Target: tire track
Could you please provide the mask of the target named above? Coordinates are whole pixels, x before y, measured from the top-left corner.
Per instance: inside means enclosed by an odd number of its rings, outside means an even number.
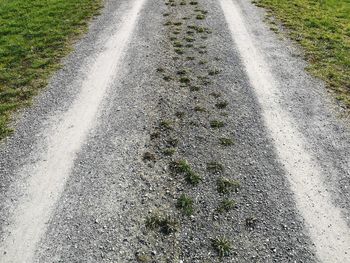
[[[267,63],[265,63],[263,56],[256,47],[237,4],[230,0],[221,0],[220,3],[233,38],[241,55],[242,61],[245,66],[247,74],[254,89],[262,109],[262,114],[267,128],[274,142],[275,148],[280,160],[284,166],[300,212],[304,218],[311,236],[316,246],[317,253],[319,258],[322,262],[348,262],[350,258],[348,251],[350,251],[350,231],[342,215],[342,211],[332,204],[332,199],[327,191],[322,179],[322,172],[318,169],[319,165],[314,161],[313,157],[306,149],[306,144],[302,134],[295,127],[294,122],[279,102],[280,96],[277,83],[270,72]]]
[[[90,68],[87,77],[81,85],[81,92],[77,99],[69,110],[61,116],[56,116],[60,121],[53,127],[48,136],[48,149],[43,155],[39,157],[39,161],[23,168],[19,173],[30,174],[23,197],[16,208],[12,217],[11,224],[6,230],[9,234],[5,238],[0,248],[1,262],[32,262],[37,243],[45,232],[47,222],[54,206],[61,194],[74,162],[75,157],[83,144],[88,133],[95,125],[96,114],[111,81],[114,80],[131,36],[135,27],[139,14],[146,0],[135,0],[130,9],[124,16],[118,31],[114,32],[105,44],[103,49]]]

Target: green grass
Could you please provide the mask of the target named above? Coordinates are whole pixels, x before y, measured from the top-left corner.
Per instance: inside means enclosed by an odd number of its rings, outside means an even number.
[[[336,91],[338,99],[343,101],[348,108],[350,107],[350,0],[256,0],[255,3],[260,6],[267,8],[269,14],[277,18],[289,31],[292,38],[301,44],[305,51],[306,58],[311,65],[307,68],[313,75],[322,79],[326,82],[327,86]]]
[[[231,241],[225,237],[224,236],[220,236],[212,239],[212,245],[218,254],[220,258],[225,256],[229,256],[231,252],[232,248]]]
[[[34,0],[30,1],[24,0],[0,0],[0,140],[11,132],[11,130],[8,125],[10,120],[11,113],[21,107],[29,104],[32,97],[37,93],[39,89],[44,87],[52,73],[59,68],[60,60],[63,56],[67,55],[71,49],[72,44],[79,35],[86,30],[88,21],[93,15],[97,13],[101,5],[102,0]]]
[[[193,201],[191,197],[187,196],[184,194],[182,194],[177,201],[176,207],[180,210],[181,210],[183,214],[189,216],[193,214],[193,209],[194,211],[193,205]]]

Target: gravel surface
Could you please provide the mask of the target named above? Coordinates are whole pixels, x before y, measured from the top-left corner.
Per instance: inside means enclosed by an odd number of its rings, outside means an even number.
[[[64,67],[53,77],[49,86],[25,112],[18,117],[15,134],[0,145],[0,262],[231,262],[348,262],[350,254],[338,255],[331,261],[320,252],[320,246],[309,225],[317,223],[317,218],[306,217],[300,205],[299,193],[290,178],[290,172],[279,152],[279,141],[274,138],[264,112],[266,106],[258,96],[239,45],[232,36],[219,1],[160,1],[148,0],[118,1],[106,0],[103,12],[91,25],[89,33],[76,46],[74,53],[64,61]],[[302,137],[304,144],[300,159],[308,155],[319,172],[315,176],[326,193],[326,199],[332,209],[339,211],[344,233],[349,233],[350,133],[339,108],[326,92],[322,84],[305,73],[305,64],[299,51],[288,40],[278,38],[263,22],[264,12],[247,1],[237,0],[235,4],[241,13],[252,43],[266,62],[266,66],[277,84],[279,108],[289,116],[282,124],[292,122],[298,139]],[[87,118],[78,114],[87,124],[74,148],[54,161],[57,166],[47,168],[48,191],[33,193],[28,182],[41,186],[36,172],[48,159],[48,153],[61,143],[52,144],[53,129],[66,121],[66,115],[80,100],[93,67],[109,49],[124,47],[119,42],[126,40],[121,58],[110,57],[111,61],[119,60],[117,69],[113,71],[114,62],[107,68],[112,75],[101,78],[101,83],[94,84],[105,88],[101,100],[93,99],[85,107],[97,109]],[[45,210],[35,216],[22,216],[23,204],[39,205]],[[9,246],[10,237],[21,234],[31,238],[26,244],[18,239]],[[109,46],[109,39],[120,35],[124,24],[128,24],[129,31]],[[35,222],[22,229],[17,223],[29,219]],[[332,255],[332,247],[325,246],[326,255]],[[59,167],[68,156],[71,164]],[[131,26],[131,14],[135,14],[135,27]],[[322,210],[322,204],[313,204],[311,192],[310,203]],[[62,137],[62,145],[70,138]],[[307,185],[315,181],[305,178]]]

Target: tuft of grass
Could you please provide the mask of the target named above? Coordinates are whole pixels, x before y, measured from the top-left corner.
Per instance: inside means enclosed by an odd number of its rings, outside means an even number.
[[[207,170],[212,173],[220,173],[224,171],[224,169],[223,165],[215,161],[213,161],[208,163],[207,164]]]
[[[30,1],[16,0],[6,1],[0,1],[0,122],[0,140],[12,132],[9,126],[12,113],[22,107],[29,105],[32,97],[36,95],[40,89],[46,86],[49,78],[60,66],[61,59],[71,51],[73,43],[87,30],[88,22],[93,16],[97,14],[102,4],[102,0],[51,0],[49,3],[44,0],[34,0]]]
[[[216,108],[220,109],[224,109],[228,106],[228,102],[226,101],[221,101],[219,102],[218,102],[215,104]]]
[[[223,236],[219,237],[216,237],[212,239],[212,245],[216,252],[218,253],[219,257],[229,256],[231,252],[232,248],[231,241],[225,237]]]
[[[282,23],[282,25],[288,29],[288,34],[304,48],[306,58],[310,64],[308,70],[315,76],[324,80],[329,88],[335,90],[338,95],[337,98],[344,101],[345,105],[350,109],[350,43],[349,39],[350,35],[350,5],[348,0],[322,0],[318,1],[302,0],[256,0],[255,3],[260,6],[267,8],[269,16],[273,16]]]
[[[197,174],[193,171],[191,167],[186,160],[178,160],[180,161],[175,161],[170,164],[170,169],[175,172],[180,174],[184,174],[186,182],[194,186],[199,184],[202,180],[202,178]]]
[[[196,1],[192,1],[188,4],[193,5],[198,5],[198,2]]]
[[[179,227],[179,223],[177,219],[169,215],[161,215],[157,213],[153,213],[146,218],[146,220],[145,224],[147,228],[153,230],[157,230],[165,235],[168,235],[172,233],[177,232]]]
[[[146,161],[154,161],[156,159],[154,154],[153,154],[149,152],[145,152],[143,155],[143,160]]]
[[[192,198],[189,197],[184,194],[183,193],[177,201],[176,207],[180,210],[181,210],[183,214],[189,216],[193,214],[193,202]]]
[[[165,69],[161,67],[160,67],[155,70],[160,73],[166,72],[165,71]]]
[[[184,54],[184,50],[181,48],[176,48],[174,49],[175,53],[176,53],[180,55]]]
[[[163,154],[167,156],[171,156],[174,155],[175,151],[176,153],[176,149],[174,148],[167,148],[163,150]]]
[[[177,40],[178,41],[174,41],[173,44],[174,47],[179,48],[183,47],[183,46],[182,42]]]
[[[205,15],[203,14],[197,14],[196,19],[201,20],[205,19]]]
[[[233,145],[233,140],[229,138],[227,138],[221,137],[223,138],[219,138],[220,144],[224,146],[229,146]]]
[[[255,227],[257,223],[257,218],[253,217],[248,217],[247,219],[246,217],[245,223],[247,228],[251,228],[251,229],[255,228]]]
[[[217,179],[217,189],[219,193],[225,194],[229,193],[233,191],[237,191],[239,189],[240,185],[239,181],[230,179],[225,177],[221,177]]]
[[[220,128],[224,127],[225,125],[223,121],[215,120],[211,120],[210,123],[210,127],[213,128],[217,129]]]
[[[200,106],[195,106],[194,109],[194,111],[199,112],[205,112],[206,110],[204,107]]]
[[[186,84],[190,83],[190,79],[188,77],[184,76],[179,79],[180,83],[185,83]]]
[[[222,71],[220,70],[215,68],[210,70],[209,70],[208,74],[211,76],[217,75]]]
[[[151,262],[151,260],[150,256],[149,256],[146,254],[142,252],[138,252],[137,254],[136,252],[136,260],[141,263],[147,263]]]
[[[218,212],[221,213],[228,212],[236,207],[236,202],[234,200],[230,199],[225,199],[221,201],[217,209]]]
[[[162,127],[164,129],[172,129],[172,121],[168,120],[162,120],[160,123],[160,127]]]

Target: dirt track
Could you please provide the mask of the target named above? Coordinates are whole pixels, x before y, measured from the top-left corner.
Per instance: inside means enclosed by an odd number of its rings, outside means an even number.
[[[161,2],[150,0],[106,1],[103,13],[92,24],[86,37],[77,44],[74,53],[65,60],[64,67],[53,78],[48,88],[18,120],[15,134],[0,146],[0,262],[270,262],[350,262],[350,192],[350,131],[341,119],[333,102],[320,82],[310,77],[304,70],[305,65],[298,50],[287,40],[282,40],[263,23],[264,14],[262,10],[243,0]],[[214,237],[225,237],[233,244],[229,254],[221,259],[212,243]],[[183,215],[176,202],[184,194],[193,200],[193,215]],[[218,209],[224,200],[234,200],[237,204],[226,212]],[[156,216],[168,219],[166,227],[148,224]],[[217,185],[224,180],[237,186],[223,191]]]

